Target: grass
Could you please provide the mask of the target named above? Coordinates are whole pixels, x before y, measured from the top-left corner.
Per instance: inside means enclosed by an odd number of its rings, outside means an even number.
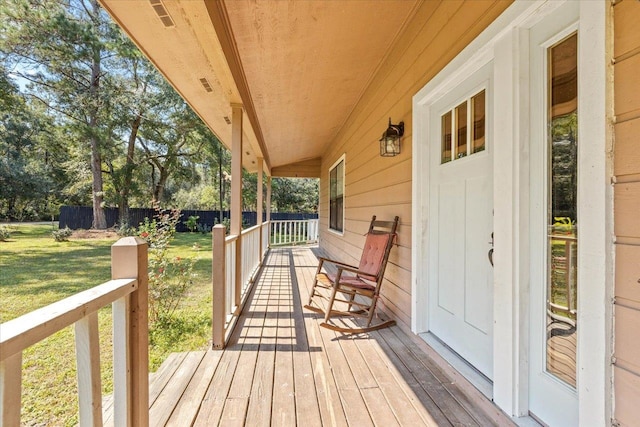
[[[72,239],[67,242],[55,242],[51,235],[52,225],[13,225],[9,241],[0,243],[0,322],[4,322],[86,289],[110,280],[110,247],[117,238]],[[73,329],[68,327],[23,352],[22,424],[42,426],[55,425],[73,426],[78,424],[75,355]],[[169,353],[203,348],[209,343],[211,319],[211,235],[179,233],[170,248],[171,255],[195,259],[196,280],[175,312],[174,320],[150,331],[150,370],[155,371]],[[105,307],[99,311],[99,320],[103,394],[112,393],[112,373],[111,308]]]

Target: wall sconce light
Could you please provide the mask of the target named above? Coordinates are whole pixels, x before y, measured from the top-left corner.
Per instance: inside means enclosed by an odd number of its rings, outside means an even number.
[[[391,123],[391,118],[389,118],[389,125],[386,131],[382,135],[380,142],[380,155],[384,157],[391,157],[400,154],[400,140],[404,133],[404,122],[401,121],[399,124],[395,125]]]

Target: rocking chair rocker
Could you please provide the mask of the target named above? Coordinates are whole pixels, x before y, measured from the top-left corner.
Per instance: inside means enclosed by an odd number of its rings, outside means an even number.
[[[318,267],[308,303],[304,308],[325,315],[324,322],[319,325],[339,332],[354,333],[367,332],[387,327],[396,324],[394,320],[381,321],[372,325],[374,314],[390,252],[395,240],[399,217],[395,217],[394,221],[376,221],[376,216],[373,216],[370,224],[360,262],[358,267],[346,264],[342,262],[320,257]],[[359,328],[341,327],[329,322],[333,316],[348,316],[366,319],[366,326]],[[333,274],[321,270],[325,264],[331,264],[337,266],[337,273]],[[313,298],[329,300],[326,311]],[[337,302],[347,306],[345,310],[337,310],[333,308]]]

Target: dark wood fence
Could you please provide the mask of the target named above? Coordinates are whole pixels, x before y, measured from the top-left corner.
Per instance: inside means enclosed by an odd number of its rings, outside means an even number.
[[[67,227],[71,229],[90,229],[92,224],[93,215],[93,211],[91,207],[79,206],[62,206],[60,211],[59,222],[59,227],[63,228]],[[199,216],[198,223],[204,226],[211,227],[219,222],[220,215],[220,211],[196,210],[182,210],[180,222],[177,226],[177,232],[184,232],[189,231],[183,223],[190,216]],[[130,208],[130,215],[129,224],[136,227],[147,218],[152,219],[155,213],[154,209],[146,208]],[[270,217],[274,220],[292,220],[313,219],[318,218],[318,214],[296,213],[276,213],[272,212]],[[119,216],[117,208],[105,208],[105,214],[108,228],[119,226]],[[257,213],[244,211],[243,214],[243,223],[247,226],[252,226],[257,224]],[[223,211],[221,216],[225,219],[230,219],[230,211]],[[263,215],[263,221],[267,216]]]

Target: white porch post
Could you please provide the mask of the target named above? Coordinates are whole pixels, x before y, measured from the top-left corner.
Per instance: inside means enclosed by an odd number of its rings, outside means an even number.
[[[236,263],[235,268],[236,272],[235,295],[235,306],[240,307],[241,292],[242,284],[242,241],[241,237],[242,225],[242,164],[243,142],[243,108],[241,104],[231,104],[232,110],[232,154],[231,177],[231,204],[230,209],[231,213],[230,234],[239,236],[236,242]]]
[[[260,264],[262,264],[262,259],[263,235],[262,231],[263,215],[263,169],[264,161],[262,157],[258,157],[257,162],[258,166],[257,187],[257,219],[256,223],[259,227],[259,236],[260,236],[258,248],[258,259],[260,260]]]

